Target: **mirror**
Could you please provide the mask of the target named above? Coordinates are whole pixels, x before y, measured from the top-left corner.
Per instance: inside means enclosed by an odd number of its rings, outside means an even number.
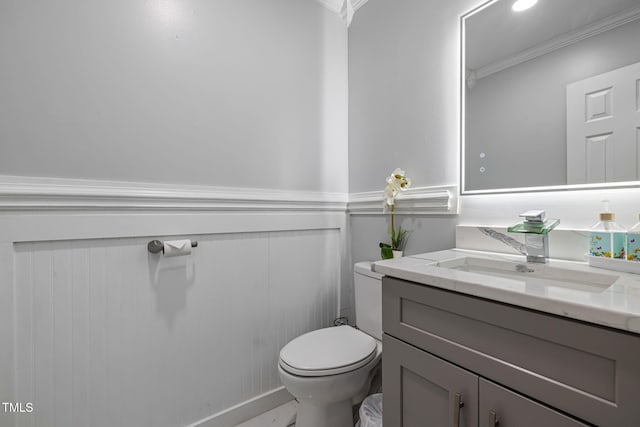
[[[495,0],[484,4],[463,16],[461,22],[462,62],[461,153],[461,178],[462,194],[619,186],[640,184],[640,0],[540,0],[530,9],[518,12],[511,10],[515,0]]]

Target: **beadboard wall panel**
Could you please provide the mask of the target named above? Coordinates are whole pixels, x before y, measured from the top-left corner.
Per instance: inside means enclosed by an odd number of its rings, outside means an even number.
[[[340,235],[338,229],[224,234],[190,236],[200,242],[190,256],[167,258],[146,252],[147,238],[130,238],[15,243],[15,381],[17,401],[34,403],[34,413],[16,417],[18,426],[176,426],[192,423],[281,386],[276,369],[279,349],[291,339],[307,331],[330,325],[338,311],[338,289],[340,274]]]
[[[339,312],[351,312],[352,278],[348,245],[347,195],[277,190],[161,185],[0,176],[0,333],[6,345],[0,346],[0,402],[33,403],[33,413],[0,413],[0,427],[153,426],[230,427],[293,399],[280,384],[277,372],[278,350],[292,338],[310,330],[330,325]],[[200,243],[189,256],[169,258],[147,252],[147,241],[189,238]]]

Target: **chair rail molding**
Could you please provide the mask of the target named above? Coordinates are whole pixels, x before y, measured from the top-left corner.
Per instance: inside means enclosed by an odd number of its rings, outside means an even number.
[[[458,214],[458,188],[456,185],[411,188],[399,195],[397,199],[399,202],[396,208],[396,213],[400,214],[417,215],[454,215]],[[386,213],[383,209],[383,191],[373,191],[369,192],[353,193],[349,195],[348,212],[351,214],[382,214]]]
[[[103,210],[208,211],[323,211],[345,212],[348,196],[344,193],[316,192],[190,185],[163,184],[54,178],[0,176],[0,211],[82,210]]]

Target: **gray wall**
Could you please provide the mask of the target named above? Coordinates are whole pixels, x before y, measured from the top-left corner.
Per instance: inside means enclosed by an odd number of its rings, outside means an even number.
[[[314,1],[286,0],[147,0],[91,2],[76,0],[60,2],[7,0],[0,3],[0,121],[0,175],[60,177],[324,191],[347,191],[347,125],[346,28],[338,16]]]
[[[471,190],[556,185],[565,185],[567,180],[566,156],[566,84],[578,81],[640,61],[640,21],[635,21],[610,31],[480,79],[472,90],[467,90],[467,115],[468,125],[466,139],[466,189]],[[483,173],[479,173],[480,165],[487,170]],[[480,159],[480,152],[485,152],[486,158]]]
[[[380,191],[384,188],[386,176],[396,167],[402,167],[412,179],[414,187],[446,185],[458,182],[459,51],[458,17],[479,2],[467,0],[444,1],[430,0],[404,0],[398,1],[370,0],[356,14],[349,30],[349,161],[350,192]],[[402,226],[413,231],[405,251],[409,254],[454,247],[456,217],[402,216]],[[387,241],[388,215],[367,216],[353,215],[351,219],[352,253],[354,261],[379,258],[378,242]]]
[[[385,186],[384,179],[395,167],[402,167],[418,186],[451,184],[457,181],[457,161],[458,145],[457,134],[450,131],[457,129],[458,89],[458,58],[459,54],[457,24],[459,12],[466,10],[459,3],[473,5],[472,1],[404,0],[398,1],[370,0],[357,12],[349,31],[349,156],[350,192],[380,190]]]

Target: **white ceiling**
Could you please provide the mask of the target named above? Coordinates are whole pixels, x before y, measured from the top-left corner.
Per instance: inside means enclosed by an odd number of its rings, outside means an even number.
[[[466,67],[472,69],[477,69],[504,59],[522,51],[615,14],[640,6],[640,0],[541,0],[532,8],[526,11],[515,13],[510,9],[514,0],[499,0],[466,19],[465,23],[466,33]]]

